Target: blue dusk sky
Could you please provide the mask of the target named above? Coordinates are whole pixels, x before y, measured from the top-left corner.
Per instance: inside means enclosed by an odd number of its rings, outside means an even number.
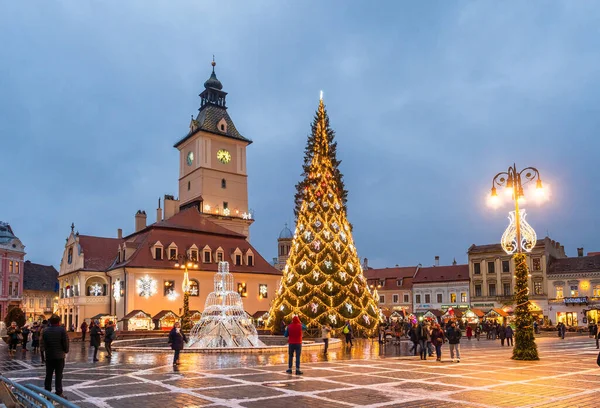
[[[371,266],[432,265],[437,254],[443,264],[466,262],[468,246],[498,242],[507,225],[508,204],[494,211],[485,205],[493,176],[516,162],[517,167],[536,166],[551,189],[550,200],[542,205],[527,204],[528,220],[540,237],[548,235],[565,246],[568,255],[575,256],[577,247],[600,252],[599,200],[600,102],[600,9],[595,1],[258,1],[0,1],[0,121],[2,178],[1,221],[9,222],[26,247],[28,260],[58,266],[72,221],[82,235],[116,236],[117,227],[131,234],[136,210],[144,209],[153,223],[158,198],[178,191],[178,152],[172,145],[187,133],[191,114],[196,114],[213,53],[217,62],[216,72],[228,94],[229,113],[240,132],[255,141],[248,149],[249,199],[257,220],[251,228],[251,242],[267,260],[276,255],[276,239],[285,222],[292,223],[294,186],[300,177],[303,151],[321,89],[336,135],[341,166],[349,193],[348,208],[359,256],[369,258]]]

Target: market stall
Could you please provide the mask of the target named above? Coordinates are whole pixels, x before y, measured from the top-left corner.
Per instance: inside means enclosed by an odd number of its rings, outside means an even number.
[[[99,314],[90,318],[90,321],[98,322],[101,328],[102,328],[106,327],[109,321],[112,321],[113,323],[117,321],[117,317],[105,314]]]
[[[463,312],[457,309],[452,308],[448,308],[448,310],[441,316],[441,320],[443,323],[447,323],[451,321],[456,321],[462,318],[463,314]]]
[[[124,331],[149,330],[153,330],[154,326],[151,315],[141,310],[133,310],[133,311],[124,316],[120,323]]]
[[[497,322],[497,323],[502,325],[505,321],[508,318],[509,314],[503,310],[499,308],[494,308],[490,310],[485,314],[485,320],[489,322]]]
[[[197,324],[200,322],[202,315],[202,314],[200,311],[196,310],[190,310],[189,312],[190,316],[190,320],[192,324],[193,325]]]
[[[170,310],[163,310],[152,318],[156,330],[170,331],[174,326],[176,322],[179,322],[179,317],[175,313]]]
[[[468,325],[475,326],[479,324],[480,323],[480,319],[484,317],[484,312],[478,309],[468,309],[463,312],[462,317],[463,324]]]
[[[433,322],[439,323],[442,315],[441,311],[435,309],[431,309],[424,313],[419,320],[429,320]]]

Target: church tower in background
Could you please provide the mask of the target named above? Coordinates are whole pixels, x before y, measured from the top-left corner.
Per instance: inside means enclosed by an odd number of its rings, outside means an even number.
[[[200,94],[201,104],[197,118],[192,117],[187,135],[173,146],[180,151],[179,170],[179,201],[181,209],[196,206],[201,213],[211,217],[211,221],[249,237],[249,228],[253,221],[253,215],[248,206],[246,147],[253,142],[239,133],[227,111],[226,98],[227,93],[223,91],[223,85],[217,78],[215,71],[216,64],[213,59],[211,76],[204,84],[204,91]]]

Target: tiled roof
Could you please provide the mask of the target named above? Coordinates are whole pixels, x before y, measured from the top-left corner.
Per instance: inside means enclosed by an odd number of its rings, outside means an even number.
[[[138,309],[132,311],[123,317],[122,320],[130,319],[134,317],[138,314],[140,313],[144,314],[147,318],[151,318],[151,315],[147,313],[142,310]]]
[[[29,290],[53,292],[57,291],[58,273],[54,267],[50,265],[47,266],[26,261],[24,265],[23,286],[24,290]]]
[[[204,106],[196,118],[197,128],[190,132],[173,146],[177,147],[194,135],[200,131],[204,131],[237,140],[243,141],[249,144],[253,141],[241,135],[236,128],[226,109],[221,107],[210,104]],[[226,132],[221,131],[217,126],[218,122],[223,118],[227,124]]]
[[[418,268],[418,272],[413,280],[413,284],[421,283],[442,282],[469,281],[469,269],[467,264],[462,265],[440,266]]]
[[[502,252],[504,251],[500,243],[495,244],[477,245],[474,244],[469,247],[468,252],[470,254],[477,253],[498,252]],[[538,239],[535,247],[543,247],[545,244],[545,239]]]
[[[202,250],[206,245],[211,249],[213,260],[215,256],[215,252],[220,246],[223,250],[224,260],[230,263],[230,272],[278,275],[282,274],[264,259],[252,245],[246,240],[244,235],[233,232],[214,223],[200,214],[196,207],[191,207],[164,221],[150,225],[145,229],[126,238],[128,242],[133,242],[138,246],[134,253],[129,257],[126,262],[112,265],[111,269],[124,266],[131,267],[156,268],[171,268],[174,263],[165,256],[161,260],[154,259],[151,248],[159,241],[166,250],[172,242],[177,246],[179,255],[183,253],[194,245],[198,248],[200,261],[203,260]],[[231,256],[238,247],[244,256],[250,249],[254,256],[254,265],[234,265]],[[199,262],[199,270],[204,271],[217,271],[218,266],[216,262],[208,263]],[[116,246],[112,253],[116,256]]]
[[[104,271],[113,263],[116,257],[118,247],[122,240],[118,238],[109,238],[83,235],[79,235],[79,245],[81,248],[84,255],[84,270]]]
[[[364,273],[365,278],[369,279],[373,279],[380,278],[378,279],[391,278],[404,278],[413,277],[416,271],[417,266],[412,266],[408,267],[395,267],[391,268],[371,269],[365,270]]]
[[[575,257],[556,259],[552,258],[547,271],[548,274],[578,273],[581,272],[600,272],[600,255],[592,255],[594,256]]]

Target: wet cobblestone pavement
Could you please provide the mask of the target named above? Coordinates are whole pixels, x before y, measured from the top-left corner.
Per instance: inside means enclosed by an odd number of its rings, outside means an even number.
[[[303,376],[286,375],[286,355],[182,355],[182,365],[175,368],[171,365],[173,355],[166,353],[115,352],[110,361],[102,354],[98,363],[92,363],[88,348],[73,342],[65,371],[64,382],[67,398],[81,407],[240,407],[279,408],[287,406],[302,407],[427,407],[435,408],[464,407],[529,407],[534,408],[564,407],[583,408],[600,407],[600,369],[596,364],[597,351],[592,340],[585,336],[564,339],[542,338],[537,339],[541,358],[539,362],[518,362],[510,360],[511,350],[500,346],[498,341],[462,341],[461,363],[449,363],[448,346],[443,347],[443,362],[436,362],[434,358],[422,362],[418,357],[408,356],[408,344],[390,345],[381,351],[377,342],[366,341],[358,342],[350,353],[343,349],[332,350],[326,359],[315,352],[304,355],[302,364]],[[44,369],[36,355],[18,353],[15,359],[7,355],[6,345],[0,347],[0,372],[16,381],[42,385]]]

